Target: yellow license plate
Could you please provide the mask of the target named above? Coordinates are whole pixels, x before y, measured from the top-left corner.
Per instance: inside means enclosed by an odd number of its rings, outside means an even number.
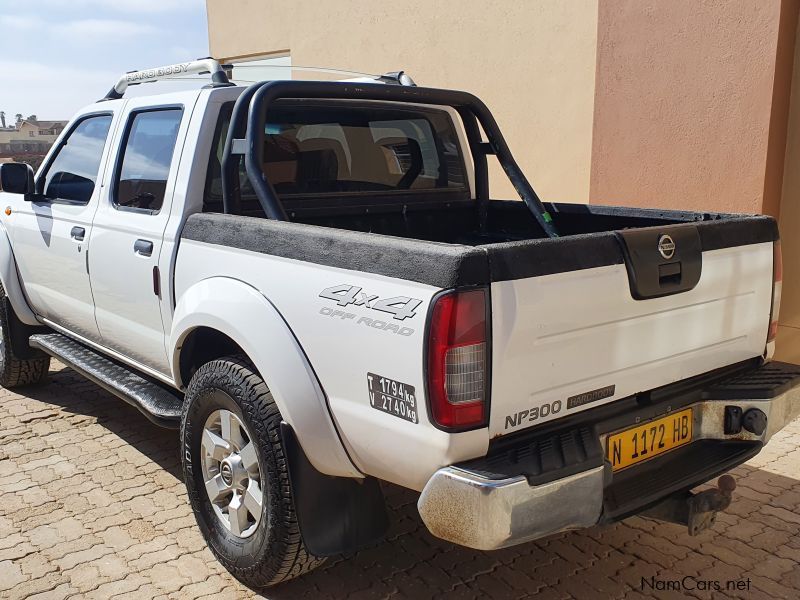
[[[607,458],[611,463],[613,472],[653,458],[690,442],[692,438],[692,409],[689,408],[609,436],[607,440]]]

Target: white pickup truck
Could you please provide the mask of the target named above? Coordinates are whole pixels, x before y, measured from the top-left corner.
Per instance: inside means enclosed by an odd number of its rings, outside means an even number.
[[[210,59],[124,75],[104,99],[78,112],[36,174],[25,164],[0,164],[0,276],[3,288],[0,384],[10,388],[44,380],[51,355],[133,405],[158,425],[180,427],[186,486],[197,521],[212,551],[233,574],[252,587],[265,587],[302,574],[329,557],[380,540],[388,521],[379,480],[417,490],[419,514],[434,535],[471,548],[494,549],[641,513],[701,530],[731,501],[732,479],[699,494],[689,491],[750,458],[800,411],[800,368],[772,361],[781,284],[777,223],[770,217],[541,203],[518,166],[485,104],[466,92],[417,87],[401,72],[365,81],[269,81],[243,87],[229,83],[224,67]],[[210,74],[211,84],[194,90],[123,99],[126,86],[186,73]],[[488,157],[497,158],[522,200],[497,200],[489,195]]]

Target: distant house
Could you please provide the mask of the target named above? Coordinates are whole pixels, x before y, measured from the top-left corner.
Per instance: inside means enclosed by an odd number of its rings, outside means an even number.
[[[52,136],[57,137],[61,133],[68,123],[67,121],[36,121],[35,123],[39,129],[38,136]]]
[[[12,160],[31,163],[35,168],[39,165],[48,151],[67,124],[67,121],[42,121],[30,118],[18,121],[13,127],[0,127],[0,162],[8,162]]]

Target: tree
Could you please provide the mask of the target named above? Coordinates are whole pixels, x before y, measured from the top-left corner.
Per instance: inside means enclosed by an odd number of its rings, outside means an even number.
[[[23,116],[21,113],[17,113],[15,116],[16,123],[19,124],[23,121]]]
[[[6,115],[4,111],[0,111],[0,127],[1,125],[3,129],[4,128],[6,127]]]

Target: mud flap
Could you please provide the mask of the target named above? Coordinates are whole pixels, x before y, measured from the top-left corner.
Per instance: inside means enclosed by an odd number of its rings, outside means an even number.
[[[281,425],[281,439],[288,465],[289,475],[294,497],[296,512],[303,542],[310,553],[322,557],[350,553],[382,540],[388,528],[388,517],[383,494],[377,479],[369,477],[359,480],[322,474],[314,468],[306,456],[291,426],[283,421]]]
[[[8,329],[5,333],[9,340],[13,352],[16,358],[23,360],[46,358],[48,355],[39,349],[30,347],[28,342],[31,335],[39,333],[47,333],[50,331],[47,327],[26,325],[18,318],[8,297],[0,298],[3,303],[2,309],[6,311],[7,319]]]

